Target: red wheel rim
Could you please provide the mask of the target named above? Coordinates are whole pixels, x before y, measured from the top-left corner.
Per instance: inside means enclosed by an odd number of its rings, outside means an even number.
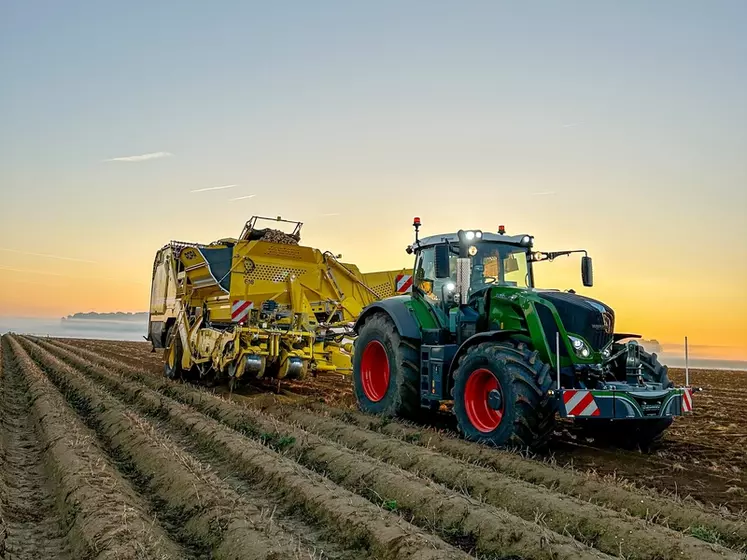
[[[386,351],[383,345],[378,341],[375,340],[368,343],[362,354],[361,363],[361,374],[362,388],[364,393],[368,399],[374,402],[380,401],[386,394],[389,384],[390,372],[389,363]]]
[[[483,367],[472,372],[466,382],[464,394],[464,403],[467,416],[472,425],[481,432],[485,433],[494,431],[501,423],[504,409],[502,403],[500,410],[495,410],[489,405],[488,398],[491,391],[495,389],[502,392],[498,380],[492,372]]]

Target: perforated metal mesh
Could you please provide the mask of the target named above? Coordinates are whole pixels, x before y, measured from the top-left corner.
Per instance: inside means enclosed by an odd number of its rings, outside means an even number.
[[[303,259],[303,252],[295,245],[287,244],[273,243],[267,247],[265,254],[269,256],[296,259]]]
[[[255,280],[261,280],[274,282],[278,283],[283,282],[292,274],[298,276],[304,275],[306,271],[305,269],[262,264],[257,264],[255,268],[250,274],[244,275]]]
[[[386,282],[373,286],[371,286],[371,290],[380,298],[384,298],[389,297],[394,295],[394,288],[391,282]]]

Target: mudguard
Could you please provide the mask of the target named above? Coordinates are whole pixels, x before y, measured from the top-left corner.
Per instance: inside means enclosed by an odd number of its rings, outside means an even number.
[[[377,312],[384,312],[392,319],[399,333],[402,337],[419,340],[421,339],[421,333],[419,324],[405,303],[410,300],[411,296],[407,295],[390,297],[373,303],[364,308],[354,325],[354,330],[357,334],[361,326],[369,316]]]
[[[497,330],[481,332],[470,337],[462,343],[459,347],[450,364],[449,370],[449,374],[452,374],[457,365],[460,358],[467,350],[467,349],[475,344],[477,344],[494,340],[504,340],[516,334],[527,334],[528,331],[512,329],[508,329],[504,330]]]

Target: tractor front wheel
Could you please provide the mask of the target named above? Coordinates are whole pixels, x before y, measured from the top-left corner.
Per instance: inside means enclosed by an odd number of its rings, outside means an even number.
[[[454,411],[459,429],[466,439],[498,446],[528,447],[534,449],[544,446],[552,432],[555,415],[547,393],[552,384],[549,367],[540,360],[538,354],[522,343],[511,341],[497,341],[478,344],[470,348],[460,359],[455,371],[452,395],[454,399]]]
[[[376,313],[365,321],[355,342],[355,349],[353,361],[353,377],[354,391],[359,408],[363,411],[374,414],[395,417],[415,418],[420,408],[419,392],[418,353],[416,346],[400,336],[394,324],[388,316],[383,313]]]
[[[582,437],[592,438],[597,444],[619,447],[625,449],[638,449],[643,452],[651,452],[661,441],[665,432],[673,422],[673,418],[643,418],[612,420],[589,418],[575,418],[575,425],[579,427]],[[661,384],[664,389],[672,388],[674,384],[668,376],[668,367],[660,362],[656,353],[649,353],[641,348],[640,355],[643,375],[646,381]],[[625,373],[624,356],[612,363],[617,379],[624,379]],[[624,348],[624,344],[615,344],[611,350],[615,353]]]

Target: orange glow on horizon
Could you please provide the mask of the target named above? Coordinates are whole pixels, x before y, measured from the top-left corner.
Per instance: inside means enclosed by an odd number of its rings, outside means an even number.
[[[645,270],[631,272],[615,256],[601,252],[593,255],[595,287],[583,288],[580,278],[580,257],[575,255],[535,265],[535,276],[539,288],[574,289],[580,294],[604,301],[616,310],[617,331],[641,334],[646,339],[655,339],[664,344],[680,344],[686,334],[692,344],[709,348],[709,355],[724,359],[747,359],[747,299],[734,296],[741,291],[737,284],[718,290],[705,290],[698,279],[673,271],[661,278]],[[153,254],[123,246],[119,257],[125,260],[126,266],[109,263],[90,264],[71,262],[40,263],[38,259],[17,257],[15,262],[0,270],[0,316],[39,317],[60,317],[79,312],[148,311],[152,256],[162,243],[140,243],[139,247],[151,245]],[[377,250],[360,250],[371,245],[371,237],[356,231],[342,238],[328,234],[320,235],[321,228],[315,228],[314,234],[304,239],[304,244],[324,249],[342,250],[346,261],[355,263],[364,271],[391,269],[412,265],[412,257],[403,250],[409,241],[406,230],[393,232],[385,229],[378,237]],[[401,250],[387,253],[392,246]]]

